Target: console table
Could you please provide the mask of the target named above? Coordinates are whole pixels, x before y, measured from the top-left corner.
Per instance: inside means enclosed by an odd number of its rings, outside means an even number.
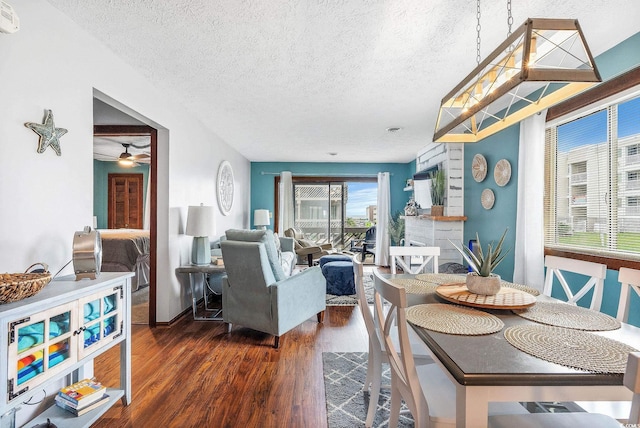
[[[194,320],[203,321],[222,321],[222,307],[214,308],[208,306],[208,301],[209,293],[206,291],[209,289],[209,285],[206,280],[206,275],[211,274],[218,274],[225,273],[225,267],[221,265],[208,264],[210,265],[183,265],[175,269],[176,274],[185,273],[189,275],[189,281],[192,298],[192,310]],[[204,315],[200,316],[197,313],[197,299],[195,291],[195,283],[198,277],[202,278],[203,285]],[[217,294],[213,290],[209,290],[214,294]]]
[[[0,305],[0,340],[3,365],[0,370],[0,415],[10,412],[33,398],[40,398],[43,390],[49,393],[56,392],[62,382],[66,384],[88,377],[85,373],[85,365],[92,363],[94,358],[116,345],[120,345],[120,385],[116,388],[107,387],[108,403],[78,417],[54,404],[51,396],[44,400],[51,405],[24,426],[30,427],[50,421],[59,427],[89,427],[119,399],[127,406],[131,399],[131,316],[130,301],[132,273],[102,272],[96,280],[87,279],[76,281],[74,275],[53,280],[34,296],[16,302]]]

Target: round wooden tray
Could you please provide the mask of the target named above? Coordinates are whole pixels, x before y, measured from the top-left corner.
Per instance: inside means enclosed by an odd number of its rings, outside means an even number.
[[[535,296],[515,288],[501,287],[500,291],[495,295],[481,295],[469,292],[465,284],[461,283],[460,284],[442,285],[438,286],[435,291],[439,296],[448,301],[467,306],[491,309],[520,309],[529,307],[535,304],[537,300]]]

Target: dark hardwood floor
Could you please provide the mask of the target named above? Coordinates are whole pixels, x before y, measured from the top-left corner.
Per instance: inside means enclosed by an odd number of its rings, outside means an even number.
[[[272,349],[273,337],[240,327],[227,334],[223,322],[194,321],[188,315],[171,327],[151,329],[147,326],[134,325],[132,339],[132,402],[126,408],[119,403],[109,410],[96,424],[97,428],[130,427],[308,427],[317,428],[326,427],[326,408],[322,366],[322,352],[363,352],[368,350],[367,334],[358,306],[328,307],[322,325],[314,317],[281,337],[280,349]],[[108,386],[119,384],[119,348],[115,347],[95,360],[95,377]]]

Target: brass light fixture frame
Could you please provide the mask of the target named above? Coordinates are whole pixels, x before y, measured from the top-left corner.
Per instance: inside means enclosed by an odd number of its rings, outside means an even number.
[[[433,140],[435,142],[477,142],[538,112],[572,96],[602,81],[578,21],[573,19],[562,19],[530,18],[516,30],[460,83],[442,99]]]

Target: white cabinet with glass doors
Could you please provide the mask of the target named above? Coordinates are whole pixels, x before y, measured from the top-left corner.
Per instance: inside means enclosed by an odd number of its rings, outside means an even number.
[[[40,419],[63,422],[63,426],[88,426],[120,398],[126,406],[130,399],[130,281],[131,273],[102,273],[97,280],[76,281],[71,278],[51,281],[40,293],[30,298],[0,306],[0,330],[3,352],[0,379],[7,389],[0,389],[0,415],[5,413],[27,401],[53,383],[77,381],[83,374],[83,367],[99,354],[116,345],[120,344],[120,385],[115,388],[108,388],[110,398],[109,404],[79,417],[53,406],[29,423],[37,423]]]

